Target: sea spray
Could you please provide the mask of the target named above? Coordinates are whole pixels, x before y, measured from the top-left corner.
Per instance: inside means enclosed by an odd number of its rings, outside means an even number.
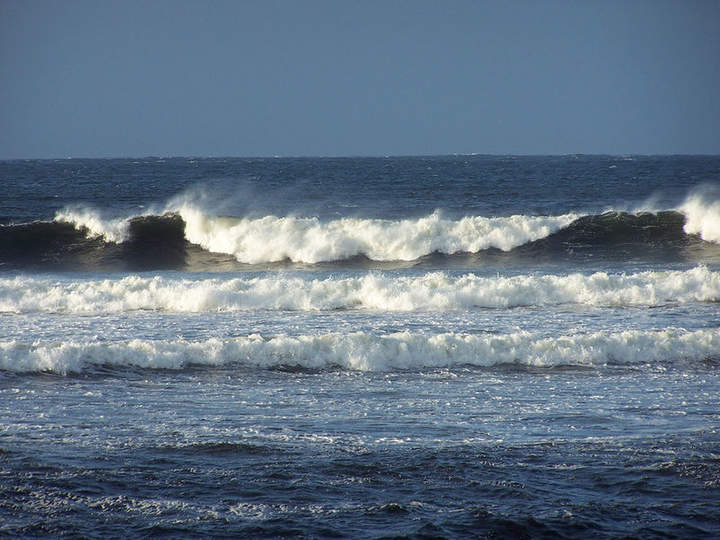
[[[720,243],[720,188],[709,185],[705,185],[693,190],[679,208],[686,216],[686,221],[684,229],[687,234],[697,234],[705,241],[716,243]]]

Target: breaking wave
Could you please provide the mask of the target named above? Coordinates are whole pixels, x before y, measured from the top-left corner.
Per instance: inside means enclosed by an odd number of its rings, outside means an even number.
[[[70,207],[64,209],[56,214],[54,221],[58,223],[65,223],[73,225],[77,229],[84,231],[88,238],[102,238],[104,242],[119,243],[124,242],[130,238],[131,222],[137,221],[138,217],[124,218],[103,218],[98,210],[92,208],[80,207]]]
[[[720,302],[720,272],[699,266],[686,271],[651,271],[632,274],[611,274],[599,272],[588,275],[578,273],[567,275],[529,275],[485,277],[470,273],[458,276],[442,272],[432,272],[416,276],[398,276],[386,273],[371,273],[356,277],[328,277],[323,279],[273,274],[254,278],[192,279],[158,276],[153,277],[129,276],[119,279],[64,279],[22,276],[0,279],[0,313],[24,313],[41,312],[87,314],[150,310],[168,312],[212,312],[254,310],[318,310],[359,309],[393,311],[439,311],[481,308],[509,308],[521,306],[548,306],[562,304],[577,304],[597,306],[655,306],[669,303]]]
[[[212,217],[191,206],[183,206],[177,211],[186,223],[185,233],[188,240],[210,251],[229,254],[241,262],[251,264],[286,260],[308,263],[342,260],[361,255],[376,261],[411,261],[432,253],[454,254],[460,252],[477,252],[491,248],[506,251],[545,236],[568,225],[579,217],[573,213],[560,216],[516,216],[491,218],[476,216],[453,220],[443,218],[439,212],[417,219],[393,220],[346,218],[324,222],[316,218],[284,217],[268,216],[258,219],[243,219]]]
[[[693,191],[686,199],[679,209],[687,218],[684,229],[687,234],[698,234],[703,240],[715,243],[720,244],[720,189],[709,186],[703,186]]]
[[[125,218],[105,217],[97,210],[77,207],[65,209],[57,214],[54,221],[0,226],[0,267],[52,266],[61,268],[144,269],[188,269],[190,262],[200,263],[196,269],[212,270],[217,261],[209,255],[220,254],[236,264],[249,265],[276,264],[315,264],[358,259],[379,262],[419,261],[429,257],[451,257],[463,254],[555,258],[581,253],[591,256],[628,258],[638,253],[661,253],[668,257],[683,257],[687,248],[707,249],[710,243],[720,244],[720,196],[708,188],[693,191],[676,210],[632,213],[618,212],[584,215],[574,213],[552,216],[515,215],[504,217],[465,216],[454,220],[437,211],[424,217],[398,220],[354,218],[325,220],[315,217],[280,216],[246,217],[216,216],[193,201],[177,199],[158,212]]]
[[[666,329],[659,331],[629,331],[610,334],[599,333],[545,338],[526,332],[502,335],[449,333],[436,335],[415,334],[408,332],[380,335],[362,333],[263,337],[258,335],[229,339],[211,339],[199,342],[134,340],[116,343],[82,343],[78,342],[46,343],[0,342],[0,369],[20,373],[83,373],[99,367],[112,368],[138,368],[179,370],[194,366],[235,366],[255,368],[296,367],[306,369],[337,368],[364,371],[414,370],[431,368],[465,366],[490,367],[504,365],[549,368],[562,366],[597,367],[608,365],[655,365],[669,362],[715,360],[720,354],[720,329],[690,331],[679,329]]]

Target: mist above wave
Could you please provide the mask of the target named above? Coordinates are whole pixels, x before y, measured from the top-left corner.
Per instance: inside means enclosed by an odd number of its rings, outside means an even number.
[[[371,273],[356,277],[329,277],[322,279],[295,276],[273,275],[251,278],[207,279],[184,279],[157,276],[153,277],[129,276],[120,279],[68,280],[24,276],[0,279],[0,313],[18,313],[41,312],[90,314],[148,310],[171,312],[212,312],[262,309],[271,310],[313,310],[358,309],[390,311],[438,311],[480,308],[503,308],[573,304],[600,306],[651,306],[669,303],[720,302],[720,273],[699,265],[688,271],[643,272],[632,274],[610,274],[530,275],[483,277],[473,273],[457,276],[438,271],[417,276],[398,276],[380,273]]]
[[[630,331],[608,334],[601,333],[543,338],[527,332],[502,335],[449,333],[434,335],[415,334],[406,332],[384,335],[361,333],[263,337],[257,334],[231,339],[211,339],[199,342],[134,340],[116,343],[84,343],[74,342],[46,343],[0,342],[0,369],[23,373],[47,372],[60,374],[81,373],[97,367],[166,369],[178,370],[191,366],[221,366],[234,365],[257,368],[297,367],[311,369],[337,368],[364,371],[380,371],[462,366],[490,367],[506,364],[542,368],[561,366],[596,367],[611,364],[626,365],[653,364],[676,361],[700,361],[717,358],[720,350],[720,329],[691,331],[671,328],[659,331]]]

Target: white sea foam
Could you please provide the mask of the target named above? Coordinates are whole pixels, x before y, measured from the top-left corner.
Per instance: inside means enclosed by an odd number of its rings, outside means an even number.
[[[702,239],[709,242],[720,243],[720,190],[707,186],[693,191],[678,209],[686,215],[686,222],[683,230],[689,234],[699,234]]]
[[[720,272],[710,270],[704,265],[685,271],[651,271],[632,274],[610,274],[530,275],[483,277],[472,273],[456,276],[442,271],[413,276],[375,273],[354,277],[328,277],[321,279],[300,275],[268,274],[253,278],[186,279],[168,276],[143,277],[134,275],[116,279],[64,279],[24,276],[0,279],[0,313],[21,313],[42,312],[88,314],[151,310],[169,312],[212,312],[262,309],[273,310],[313,310],[358,309],[390,311],[435,311],[571,304],[602,306],[651,306],[669,303],[720,302]]]
[[[417,219],[392,220],[347,218],[328,221],[313,218],[267,216],[256,219],[242,219],[211,216],[192,205],[185,204],[173,209],[181,215],[186,224],[186,239],[210,251],[233,255],[238,261],[250,264],[286,260],[309,263],[338,260],[360,255],[379,261],[398,260],[412,260],[434,252],[450,254],[460,252],[475,252],[492,247],[507,250],[546,236],[576,220],[579,215],[487,217],[470,216],[455,220],[443,218],[439,212]]]
[[[263,337],[258,335],[229,339],[211,339],[201,342],[136,340],[114,343],[88,343],[72,342],[44,343],[0,342],[0,369],[17,372],[81,373],[95,366],[145,368],[178,370],[190,366],[214,366],[233,365],[264,368],[291,366],[314,369],[337,367],[350,370],[375,371],[461,366],[493,366],[507,364],[536,367],[653,364],[676,361],[699,361],[718,358],[720,354],[720,329],[689,331],[671,328],[659,331],[628,331],[610,334],[601,333],[543,338],[527,332],[502,335],[449,333],[436,335],[415,334],[408,332],[380,335],[361,333]]]
[[[104,241],[108,242],[119,243],[127,240],[129,227],[129,218],[118,218],[110,219],[102,217],[99,211],[95,209],[86,207],[68,207],[56,213],[54,220],[58,222],[70,223],[79,229],[83,228],[87,230],[90,237],[102,237]]]

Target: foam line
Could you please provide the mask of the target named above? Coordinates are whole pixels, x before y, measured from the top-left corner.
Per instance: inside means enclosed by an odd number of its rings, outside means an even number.
[[[111,368],[142,368],[180,370],[190,366],[222,366],[233,365],[255,368],[290,366],[312,369],[337,368],[364,371],[381,371],[462,366],[478,366],[489,367],[507,364],[542,368],[562,366],[595,367],[611,364],[626,365],[649,365],[677,361],[699,361],[718,358],[720,354],[720,329],[697,330],[693,332],[671,328],[658,331],[630,331],[608,334],[600,333],[543,338],[527,332],[502,335],[449,333],[436,335],[415,334],[408,332],[380,335],[362,333],[263,337],[258,335],[229,339],[211,339],[199,342],[134,340],[116,343],[81,343],[77,342],[45,343],[0,342],[0,369],[20,373],[50,372],[59,374],[82,373],[99,366]]]
[[[531,275],[484,277],[472,273],[456,276],[441,271],[415,276],[399,276],[381,273],[370,273],[355,277],[330,277],[319,279],[306,276],[271,274],[253,278],[191,279],[158,276],[144,277],[133,275],[117,279],[60,279],[24,276],[0,279],[0,313],[24,313],[43,312],[85,314],[116,313],[143,310],[170,312],[210,312],[256,310],[318,310],[355,309],[393,311],[438,311],[571,304],[598,306],[653,306],[671,303],[720,302],[720,272],[710,270],[704,265],[685,271],[651,271],[632,274],[611,274],[605,273],[558,275]]]

